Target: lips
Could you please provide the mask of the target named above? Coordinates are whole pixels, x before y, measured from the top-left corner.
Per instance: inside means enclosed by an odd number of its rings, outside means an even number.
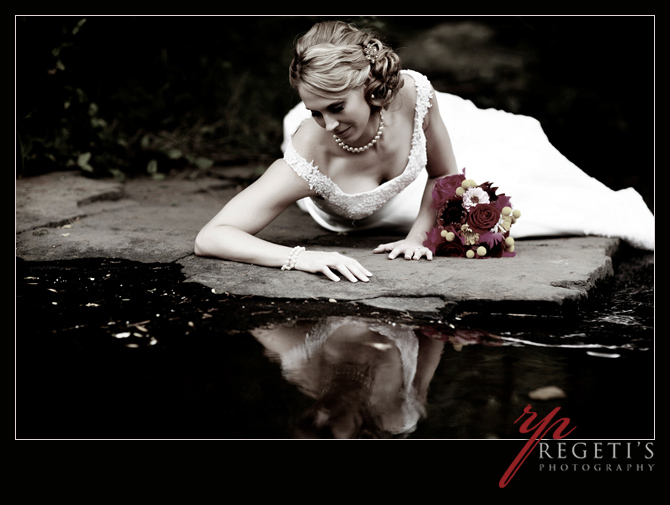
[[[351,125],[340,132],[336,131],[333,133],[340,138],[341,138],[347,134],[351,127]]]

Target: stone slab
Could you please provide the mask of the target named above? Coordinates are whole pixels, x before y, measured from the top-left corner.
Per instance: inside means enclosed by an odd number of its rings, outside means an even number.
[[[375,245],[398,238],[384,233],[333,234],[321,229],[294,205],[260,234],[263,238],[280,243],[340,252],[356,258],[374,274],[369,283],[332,282],[323,276],[201,257],[193,255],[193,241],[197,232],[245,184],[237,170],[233,179],[217,173],[178,174],[163,180],[139,178],[120,183],[113,180],[89,180],[75,171],[17,180],[16,231],[16,256],[28,261],[46,261],[95,257],[120,258],[143,262],[179,262],[187,281],[199,283],[217,292],[273,298],[357,301],[373,307],[420,312],[435,312],[466,303],[558,307],[584,299],[597,283],[613,274],[612,257],[619,246],[619,240],[601,237],[567,237],[517,241],[517,257],[477,260],[438,257],[431,261],[388,260],[385,255],[371,253]]]

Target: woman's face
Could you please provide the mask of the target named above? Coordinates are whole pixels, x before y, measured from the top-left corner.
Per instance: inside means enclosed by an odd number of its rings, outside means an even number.
[[[343,94],[337,95],[319,95],[312,92],[303,86],[299,86],[298,92],[307,109],[311,111],[313,117],[319,126],[336,135],[343,141],[349,145],[356,145],[359,140],[361,144],[367,143],[376,132],[377,124],[371,124],[371,109],[364,97],[364,88],[361,86]]]

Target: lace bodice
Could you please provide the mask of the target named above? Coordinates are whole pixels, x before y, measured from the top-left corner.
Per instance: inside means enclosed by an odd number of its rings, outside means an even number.
[[[297,152],[289,138],[285,150],[284,159],[300,177],[304,179],[309,185],[321,198],[312,198],[315,205],[327,213],[336,215],[353,220],[359,220],[370,216],[410,185],[427,165],[426,140],[423,128],[423,120],[428,110],[431,106],[432,89],[428,80],[425,76],[417,72],[409,70],[401,71],[413,78],[417,92],[411,148],[406,167],[400,175],[384,183],[372,190],[355,194],[345,193],[328,177],[322,173],[313,161],[308,161]]]

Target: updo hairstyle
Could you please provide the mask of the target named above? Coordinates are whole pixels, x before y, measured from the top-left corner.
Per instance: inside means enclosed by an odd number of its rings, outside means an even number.
[[[391,102],[402,85],[400,77],[400,60],[396,53],[373,34],[359,29],[341,21],[328,21],[315,24],[309,31],[297,40],[294,50],[294,56],[289,69],[289,79],[291,86],[297,89],[299,85],[305,86],[312,92],[319,95],[345,93],[357,87],[364,86],[364,97],[374,111],[386,106]]]

